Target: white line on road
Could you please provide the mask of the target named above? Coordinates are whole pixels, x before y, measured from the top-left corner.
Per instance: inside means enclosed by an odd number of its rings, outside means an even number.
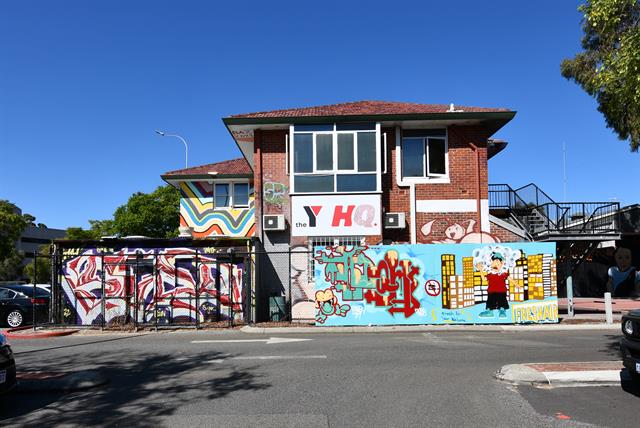
[[[286,355],[266,355],[264,356],[241,356],[226,358],[215,359],[206,361],[208,363],[216,363],[218,364],[228,360],[283,360],[306,359],[325,359],[328,357],[325,355],[302,355],[298,356]]]
[[[282,338],[272,337],[268,339],[242,339],[220,340],[195,340],[190,342],[194,344],[217,343],[252,343],[263,342],[266,344],[276,344],[289,343],[309,341],[314,339],[300,338]]]

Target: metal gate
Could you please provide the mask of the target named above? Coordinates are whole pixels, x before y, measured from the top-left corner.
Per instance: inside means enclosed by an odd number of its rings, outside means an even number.
[[[52,315],[53,322],[57,324],[108,327],[126,326],[141,327],[186,326],[190,327],[211,326],[225,327],[251,321],[251,275],[253,260],[251,253],[221,252],[206,252],[199,248],[168,248],[160,249],[126,248],[118,251],[106,252],[92,247],[76,251],[60,251],[55,258]]]

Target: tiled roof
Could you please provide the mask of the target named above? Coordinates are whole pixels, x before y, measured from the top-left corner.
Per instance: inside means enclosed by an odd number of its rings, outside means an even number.
[[[450,105],[444,104],[423,104],[400,102],[378,101],[358,101],[345,103],[329,105],[259,112],[244,114],[233,115],[229,118],[268,118],[342,116],[375,115],[393,115],[416,114],[445,113],[450,110]],[[490,108],[454,105],[455,112],[508,112],[512,110],[504,108]]]
[[[243,157],[235,159],[209,164],[183,169],[168,172],[163,175],[166,176],[204,175],[212,172],[216,172],[220,175],[251,175],[252,171],[247,161]]]

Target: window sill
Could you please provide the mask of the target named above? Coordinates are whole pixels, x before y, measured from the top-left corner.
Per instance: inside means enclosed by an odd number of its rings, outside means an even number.
[[[292,196],[315,195],[342,195],[373,194],[382,194],[382,191],[349,191],[347,192],[290,192],[289,195]]]
[[[450,184],[450,177],[412,177],[402,178],[402,183],[407,184]]]

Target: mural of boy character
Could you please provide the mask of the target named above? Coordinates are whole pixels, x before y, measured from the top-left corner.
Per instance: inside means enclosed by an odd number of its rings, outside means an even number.
[[[499,309],[499,318],[506,319],[507,315],[506,311],[509,307],[507,296],[507,288],[506,281],[509,275],[508,270],[504,269],[505,263],[504,256],[500,252],[494,251],[491,255],[490,268],[488,272],[485,269],[485,265],[479,262],[476,266],[481,274],[486,280],[488,284],[488,296],[486,304],[486,310],[480,313],[478,317],[485,318],[494,318],[494,310]]]
[[[611,267],[608,271],[608,275],[607,290],[615,297],[637,297],[640,293],[640,272],[635,267],[631,265],[632,261],[632,253],[628,248],[618,247],[614,253],[614,258],[616,266]]]

